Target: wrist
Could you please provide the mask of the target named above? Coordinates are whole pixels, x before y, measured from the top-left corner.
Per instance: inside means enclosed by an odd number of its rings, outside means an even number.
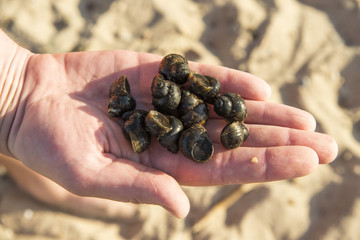
[[[20,102],[20,98],[23,87],[26,71],[27,64],[30,56],[32,55],[31,52],[19,46],[13,41],[3,32],[0,29],[0,153],[10,156],[13,156],[9,148],[9,139],[10,137],[16,129],[14,122],[15,116],[20,113],[17,112]]]

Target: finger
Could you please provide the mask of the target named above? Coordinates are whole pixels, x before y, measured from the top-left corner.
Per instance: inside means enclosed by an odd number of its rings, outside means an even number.
[[[298,129],[305,130],[314,131],[316,127],[316,122],[314,117],[309,113],[303,110],[282,104],[280,104],[264,101],[258,101],[246,100],[247,116],[244,123],[254,124],[258,124],[279,126]],[[212,106],[210,106],[210,118],[223,119],[215,113]]]
[[[187,185],[212,185],[233,184],[272,181],[300,177],[311,173],[318,166],[318,157],[315,151],[310,148],[302,146],[291,146],[263,148],[239,148],[232,150],[226,150],[220,146],[215,146],[215,153],[212,159],[205,163],[201,164],[193,162],[187,159],[177,162],[176,171],[171,172],[171,167],[167,169],[169,174],[175,177],[180,184]],[[157,161],[156,167],[162,168],[161,161]]]
[[[265,81],[248,73],[224,67],[190,62],[190,67],[191,71],[199,73],[203,75],[208,75],[217,78],[221,84],[221,92],[234,92],[238,93],[247,99],[260,100],[265,100],[269,98],[271,94],[271,88]],[[157,73],[162,56],[145,53],[137,53],[136,57],[133,52],[119,52],[118,56],[122,57],[116,61],[119,63],[115,65],[125,68],[125,70],[129,76],[129,79],[134,79],[135,84],[138,86],[141,93],[148,92],[153,76]],[[135,95],[139,94],[135,89]],[[138,68],[134,68],[137,64]],[[135,73],[133,70],[139,71]]]
[[[249,135],[246,141],[240,147],[264,147],[287,146],[306,146],[313,149],[318,154],[320,164],[325,164],[331,162],[336,158],[338,151],[338,147],[336,141],[330,136],[325,134],[309,131],[300,130],[282,127],[260,125],[246,124],[249,131]],[[220,138],[221,132],[226,123],[223,121],[217,120],[219,121],[213,120],[206,125],[211,139],[213,143],[220,144]]]
[[[316,122],[314,117],[309,113],[303,110],[293,107],[282,104],[279,104],[270,102],[250,101],[246,101],[247,111],[248,109],[248,115],[246,119],[246,123],[259,124],[272,125],[293,128],[297,129],[314,131],[316,127]]]
[[[270,126],[252,125],[247,125],[249,132],[249,136],[247,140],[243,145],[245,147],[261,147],[284,146],[305,146],[310,148],[314,150],[317,154],[319,158],[319,162],[322,164],[326,164],[332,162],[336,157],[338,153],[338,147],[336,142],[331,136],[324,134],[316,132],[306,131],[288,128]]]
[[[97,162],[112,162],[99,168],[99,171],[90,176],[88,173],[85,177],[82,170],[77,174],[77,180],[80,186],[75,193],[82,195],[109,199],[126,202],[154,204],[162,206],[177,217],[182,218],[188,214],[189,210],[189,202],[187,197],[175,179],[168,175],[160,171],[147,167],[136,162],[123,159],[118,159],[114,161],[109,158],[104,157],[103,159],[98,159]]]
[[[249,136],[247,140],[243,145],[245,147],[263,147],[286,146],[305,146],[310,148],[314,150],[318,155],[320,164],[326,164],[332,162],[336,158],[338,151],[337,143],[331,136],[324,134],[316,132],[306,131],[288,128],[270,126],[252,125],[247,125],[249,132]]]

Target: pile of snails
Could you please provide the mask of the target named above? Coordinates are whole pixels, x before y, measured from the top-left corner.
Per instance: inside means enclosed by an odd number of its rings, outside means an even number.
[[[243,123],[247,114],[246,104],[239,94],[231,93],[220,94],[220,84],[217,79],[191,72],[187,61],[183,56],[176,54],[169,54],[162,59],[158,72],[153,79],[151,87],[153,111],[136,110],[136,102],[131,93],[127,77],[123,75],[112,83],[109,94],[110,98],[108,106],[108,113],[111,118],[122,118],[124,122],[124,134],[130,140],[133,150],[139,154],[145,151],[150,145],[152,137],[156,138],[160,144],[172,153],[176,153],[180,150],[188,158],[200,163],[205,162],[213,156],[214,148],[207,131],[204,126],[208,119],[209,109],[208,104],[212,104],[216,113],[228,122],[221,133],[220,139],[223,146],[229,149],[237,148],[246,140],[249,134],[248,130]]]

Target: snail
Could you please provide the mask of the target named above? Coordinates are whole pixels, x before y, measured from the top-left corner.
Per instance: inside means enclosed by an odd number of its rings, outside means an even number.
[[[151,136],[156,137],[154,138],[158,139],[171,130],[172,130],[172,127],[168,118],[164,115],[154,110],[151,110],[147,115],[145,119],[145,124]]]
[[[209,110],[207,104],[202,100],[195,95],[190,92],[186,90],[182,90],[181,101],[178,107],[178,112],[180,116],[181,121],[183,122],[184,128],[188,128],[190,126],[194,124],[204,124],[207,122]]]
[[[124,120],[124,123],[129,119],[132,114],[139,111],[142,112],[147,112],[144,110],[131,110],[129,111],[128,111],[124,113],[123,114],[121,118]],[[131,142],[130,136],[128,132],[125,129],[123,125],[122,131],[127,140],[129,140]]]
[[[145,124],[148,130],[153,137],[157,139],[162,146],[166,148],[173,153],[177,153],[179,149],[178,145],[178,141],[183,129],[183,125],[179,119],[173,116],[166,116],[161,113],[154,110],[151,110],[147,115],[145,119]]]
[[[163,76],[159,74],[157,74],[153,79],[151,88],[152,96],[153,98],[152,103],[156,110],[157,110],[165,114],[174,114],[178,105],[179,105],[181,98],[181,93],[180,89],[176,84],[176,83],[166,80],[165,80]]]
[[[131,115],[126,115],[127,119],[125,122],[124,126],[124,130],[128,135],[129,137],[134,151],[139,154],[143,152],[149,147],[151,142],[151,138],[149,133],[146,128],[145,123],[145,117],[147,116],[148,112],[143,110],[134,110]]]
[[[123,113],[135,109],[136,105],[136,102],[130,92],[130,88],[126,75],[124,75],[119,78],[113,82],[110,88],[109,95],[110,99],[108,105],[108,112],[109,116],[113,118],[118,117],[122,117]]]
[[[247,111],[246,106],[244,101],[239,94],[231,93],[226,93],[222,95],[218,97],[217,97],[214,103],[214,111],[220,116],[224,118],[229,122],[240,121],[238,122],[243,122],[245,118],[247,115]]]
[[[169,80],[181,85],[185,83],[187,80],[190,73],[190,69],[188,63],[188,61],[182,56],[178,54],[169,54],[164,57],[160,63],[159,69],[159,73],[164,76],[165,79]]]
[[[177,118],[173,116],[168,116],[172,129],[161,137],[159,139],[159,143],[169,151],[173,153],[177,153],[179,150],[179,139],[182,133],[184,128],[182,122]]]
[[[220,91],[220,84],[218,80],[216,78],[208,76],[203,76],[199,74],[195,73],[191,73],[189,76],[188,80],[187,85],[190,91],[205,101],[210,103],[213,104],[216,98]]]
[[[229,149],[233,149],[238,147],[244,142],[245,142],[249,135],[249,132],[245,125],[238,121],[228,123],[222,130],[220,139],[223,146]]]
[[[196,162],[203,163],[207,161],[212,157],[214,150],[213,144],[211,142],[207,131],[203,125],[199,124],[196,124],[191,126],[183,132],[179,139],[179,143],[180,149],[184,155],[186,157],[195,161]]]

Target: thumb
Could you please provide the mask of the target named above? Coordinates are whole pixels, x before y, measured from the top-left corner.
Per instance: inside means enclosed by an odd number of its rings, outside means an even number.
[[[163,172],[143,165],[136,162],[123,159],[116,159],[116,160],[107,165],[104,166],[92,176],[88,177],[80,177],[80,186],[86,186],[84,191],[80,187],[76,188],[80,191],[75,191],[75,193],[80,193],[80,195],[92,196],[126,202],[154,204],[160,205],[178,218],[184,218],[188,213],[190,208],[190,204],[186,195],[176,180],[169,175]],[[98,162],[104,162],[104,158],[103,160]]]

